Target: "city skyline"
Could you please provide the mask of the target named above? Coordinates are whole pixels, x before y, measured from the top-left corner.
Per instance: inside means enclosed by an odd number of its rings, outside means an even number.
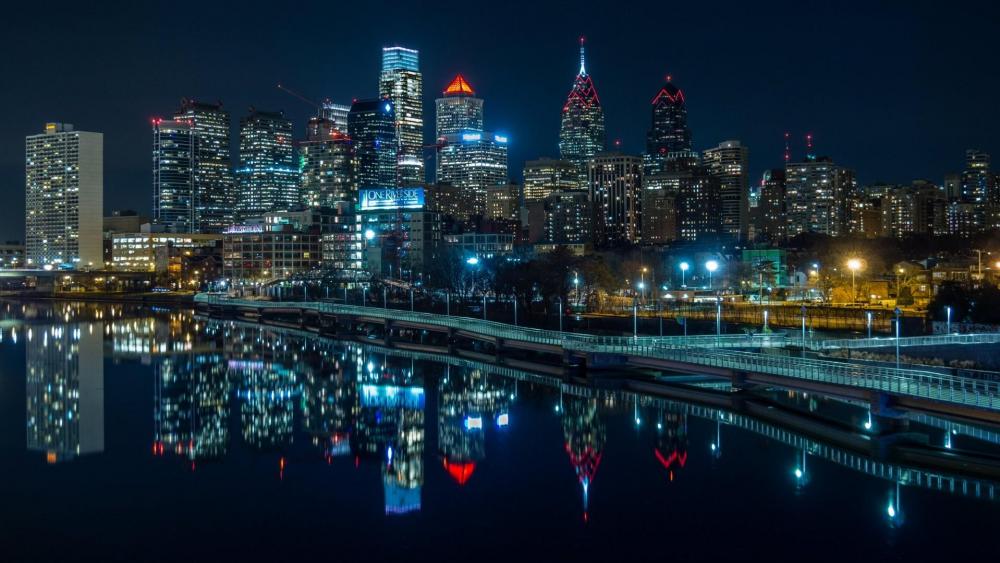
[[[815,8],[808,17],[787,14],[775,22],[784,37],[761,37],[752,22],[782,11],[775,7],[735,8],[714,23],[742,45],[738,59],[754,63],[748,68],[736,68],[732,53],[717,45],[707,50],[716,34],[698,37],[706,24],[702,13],[671,14],[680,22],[667,38],[652,32],[646,19],[617,14],[602,22],[583,13],[560,20],[548,8],[536,13],[523,31],[526,37],[501,49],[449,49],[433,32],[438,23],[461,23],[463,16],[426,13],[409,25],[389,20],[366,34],[331,58],[302,59],[300,49],[272,49],[264,42],[207,46],[231,64],[220,66],[198,60],[195,50],[168,51],[173,38],[159,37],[146,46],[129,24],[144,15],[139,7],[112,13],[105,20],[87,19],[98,30],[112,25],[127,55],[119,56],[103,38],[63,61],[46,49],[13,64],[10,74],[25,77],[5,93],[21,110],[0,139],[0,177],[15,188],[24,184],[19,146],[24,136],[50,120],[74,123],[81,129],[105,133],[107,210],[121,207],[150,210],[149,118],[177,105],[181,97],[221,101],[232,116],[242,116],[250,105],[283,110],[293,123],[296,139],[305,138],[305,122],[315,110],[273,87],[279,80],[312,99],[344,102],[377,94],[381,47],[404,45],[421,51],[421,71],[427,84],[444,84],[459,72],[490,97],[491,128],[511,136],[510,175],[519,181],[523,162],[545,156],[558,157],[559,108],[577,69],[577,37],[587,36],[587,68],[598,86],[606,116],[609,143],[621,138],[623,152],[639,155],[644,144],[650,100],[668,73],[685,93],[694,149],[702,150],[736,138],[750,148],[750,181],[757,182],[763,171],[781,165],[785,130],[793,132],[793,159],[802,157],[804,133],[813,132],[818,151],[857,171],[860,185],[881,180],[904,184],[921,177],[940,184],[945,174],[961,170],[966,148],[997,152],[988,130],[998,109],[987,100],[997,78],[969,72],[988,57],[974,33],[948,31],[947,21],[960,20],[968,31],[989,21],[958,6],[935,16],[916,7],[902,14],[887,8],[867,8],[866,18],[851,18],[849,11]],[[831,34],[801,22],[834,22],[846,19],[854,33],[879,33],[878,50],[832,43]],[[36,67],[52,68],[81,86],[58,94],[31,90]],[[3,239],[23,239],[23,216],[15,211],[3,210]],[[270,64],[245,71],[231,58],[241,49],[268,55]],[[108,64],[83,75],[69,64],[77,57],[109,57]],[[940,50],[916,40],[922,29],[953,38]],[[237,27],[210,10],[204,20],[228,31]],[[276,18],[284,34],[294,34],[295,15]],[[434,92],[430,88],[423,95],[424,115],[433,115]],[[965,88],[931,88],[925,80],[930,75],[934,81],[961,83]],[[613,24],[619,20],[632,22],[637,33],[618,34]],[[365,8],[353,7],[343,16],[365,23]],[[156,72],[169,61],[183,69],[161,77]],[[523,20],[524,9],[514,9],[500,21]],[[30,24],[7,35],[16,41],[33,28]],[[474,35],[459,26],[450,43]],[[850,113],[837,103],[847,91],[851,97]],[[20,208],[23,191],[16,188],[13,210]],[[294,37],[298,46],[314,41],[308,37]],[[846,84],[824,87],[833,76]],[[150,72],[133,75],[144,63]],[[425,118],[424,140],[432,134]],[[890,10],[894,17],[874,17]]]

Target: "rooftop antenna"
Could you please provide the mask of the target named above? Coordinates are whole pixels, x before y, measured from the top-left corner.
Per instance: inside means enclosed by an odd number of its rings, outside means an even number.
[[[790,156],[791,158],[790,149],[790,133],[786,131],[784,134],[784,144],[785,142],[784,151],[784,161],[786,164],[790,162]]]
[[[586,75],[585,62],[585,51],[584,49],[585,37],[581,35],[580,40],[580,68],[579,75],[584,76]]]
[[[806,140],[807,158],[810,160],[816,160],[816,155],[814,151],[813,144],[813,133],[806,133]]]

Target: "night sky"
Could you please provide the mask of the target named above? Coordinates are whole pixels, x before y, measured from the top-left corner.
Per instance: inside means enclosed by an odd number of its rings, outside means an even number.
[[[419,49],[424,80],[426,138],[433,136],[433,101],[455,73],[462,72],[485,102],[487,128],[510,135],[510,174],[519,180],[524,160],[557,153],[560,109],[578,67],[577,37],[587,36],[588,66],[604,106],[609,139],[621,139],[623,150],[637,154],[643,150],[651,100],[668,72],[685,92],[695,147],[699,151],[728,139],[740,139],[750,147],[752,182],[767,168],[781,165],[784,130],[793,133],[793,156],[801,157],[804,133],[814,132],[817,151],[857,170],[861,183],[928,178],[939,183],[945,173],[962,168],[965,148],[982,148],[1000,160],[998,42],[999,7],[985,2],[769,2],[588,2],[298,2],[286,3],[158,2],[33,2],[36,7],[7,8],[0,26],[0,103],[9,110],[0,129],[0,180],[5,200],[0,209],[0,239],[23,239],[24,136],[42,131],[45,121],[62,121],[105,134],[105,210],[131,208],[147,214],[151,206],[151,116],[170,116],[184,96],[225,103],[236,125],[249,106],[286,111],[301,137],[312,108],[275,88],[279,81],[311,98],[349,103],[352,98],[376,95],[382,46],[398,44]]]

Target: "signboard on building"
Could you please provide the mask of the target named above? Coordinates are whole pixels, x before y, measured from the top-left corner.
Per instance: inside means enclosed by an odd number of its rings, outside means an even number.
[[[422,209],[425,201],[424,190],[420,187],[412,188],[376,188],[360,190],[360,207],[361,211],[380,210],[409,209]]]

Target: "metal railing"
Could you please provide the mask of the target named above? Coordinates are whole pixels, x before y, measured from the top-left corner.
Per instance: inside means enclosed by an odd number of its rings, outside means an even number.
[[[900,347],[948,345],[981,344],[993,344],[1000,343],[1000,333],[979,333],[975,334],[958,334],[904,337],[898,339]],[[808,342],[807,346],[815,350],[822,350],[848,348],[850,349],[892,347],[896,346],[897,339],[893,337],[876,337],[874,338],[840,339],[827,339]]]
[[[633,357],[663,359],[694,365],[716,367],[737,372],[758,373],[798,380],[859,388],[993,410],[1000,410],[1000,382],[977,379],[912,369],[901,369],[852,363],[845,361],[821,360],[719,349],[782,347],[788,343],[782,335],[751,335],[644,337],[639,338],[603,336],[521,327],[493,321],[383,308],[335,304],[326,302],[276,302],[241,300],[198,294],[195,301],[213,304],[257,308],[307,309],[327,313],[417,323],[468,331],[484,336],[550,346],[574,352],[617,354]]]

